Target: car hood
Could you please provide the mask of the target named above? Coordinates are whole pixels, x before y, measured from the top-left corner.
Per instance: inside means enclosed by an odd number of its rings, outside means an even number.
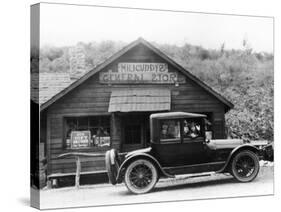
[[[147,153],[151,151],[151,147],[147,147],[149,148],[145,148],[132,151],[127,153],[125,157],[126,158],[127,158],[135,154],[143,153]]]
[[[207,144],[209,148],[214,150],[219,149],[227,149],[234,148],[245,143],[244,142],[242,139],[215,139],[213,140],[209,140],[211,141]]]

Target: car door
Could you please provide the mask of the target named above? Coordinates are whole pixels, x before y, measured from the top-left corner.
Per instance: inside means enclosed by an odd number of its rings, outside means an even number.
[[[203,131],[202,127],[199,136],[191,137],[185,136],[184,131],[184,119],[175,119],[173,120],[161,120],[160,125],[160,141],[153,145],[154,153],[156,157],[159,161],[163,167],[170,167],[196,164],[205,163],[207,159],[205,146],[204,141]]]
[[[187,119],[182,119],[182,123],[181,121],[182,127],[182,142],[181,146],[183,151],[182,158],[184,165],[191,165],[196,164],[207,163],[208,161],[209,153],[205,143],[204,121],[202,118],[185,118]]]

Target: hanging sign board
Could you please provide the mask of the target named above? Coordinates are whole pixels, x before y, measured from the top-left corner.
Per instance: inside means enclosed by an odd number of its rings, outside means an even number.
[[[109,70],[108,72],[104,72],[100,73],[99,78],[100,83],[112,84],[131,83],[141,83],[164,84],[172,84],[178,82],[178,74],[174,72],[168,72],[168,65],[164,63],[119,63],[116,71]]]
[[[71,134],[71,148],[78,148],[89,147],[91,143],[91,135],[90,131],[72,131]]]

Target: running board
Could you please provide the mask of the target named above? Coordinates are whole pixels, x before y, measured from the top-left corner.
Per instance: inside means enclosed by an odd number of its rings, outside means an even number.
[[[188,174],[183,175],[179,175],[175,178],[178,179],[185,179],[192,178],[201,177],[210,176],[216,174],[216,172],[206,172],[202,173]]]
[[[213,175],[217,173],[215,172],[204,172],[204,173],[188,174],[177,175],[175,178],[177,180],[185,180],[193,178],[202,177],[212,176]],[[165,179],[161,180],[163,181],[167,180]]]
[[[185,166],[167,167],[163,167],[163,170],[169,174],[174,175],[193,174],[198,174],[210,172],[214,172],[220,169],[225,165],[225,161],[221,161],[223,162],[216,162],[200,164],[189,165]]]

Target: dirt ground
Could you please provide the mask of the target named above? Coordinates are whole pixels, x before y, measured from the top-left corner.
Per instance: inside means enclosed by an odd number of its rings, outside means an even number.
[[[129,193],[125,185],[121,184],[114,186],[109,184],[89,185],[82,186],[78,189],[72,187],[56,189],[45,189],[40,192],[41,202],[41,209],[52,208],[75,207],[90,206],[109,205],[124,204],[137,203],[160,202],[164,201],[187,200],[213,198],[238,197],[262,195],[272,195],[274,192],[274,169],[273,165],[263,165],[260,170],[260,173],[254,181],[249,183],[238,183],[231,175],[217,174],[213,174],[210,176],[206,176],[193,178],[189,178],[183,175],[179,176],[175,179],[164,179],[159,181],[153,191],[149,193],[141,195],[136,195]]]

